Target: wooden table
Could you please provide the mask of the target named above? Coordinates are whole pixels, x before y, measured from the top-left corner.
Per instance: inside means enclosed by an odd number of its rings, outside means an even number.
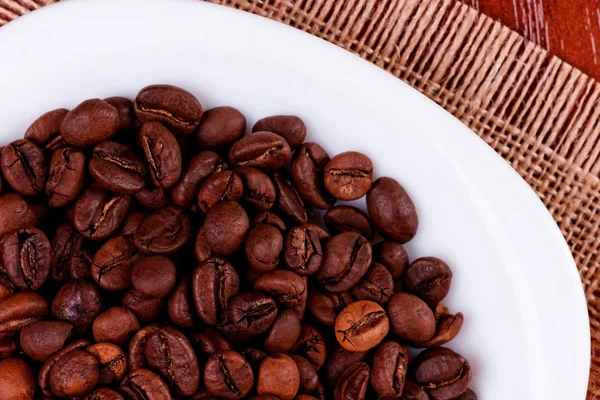
[[[462,0],[466,3],[523,35],[527,39],[547,49],[553,54],[600,81],[600,0]]]

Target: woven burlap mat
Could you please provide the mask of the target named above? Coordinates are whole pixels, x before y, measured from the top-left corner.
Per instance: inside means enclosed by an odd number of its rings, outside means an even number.
[[[588,302],[592,329],[592,362],[589,399],[600,399],[600,222],[600,93],[600,85],[576,69],[553,56],[497,22],[454,0],[209,0],[270,18],[311,33],[359,55],[413,86],[448,110],[481,137],[512,165],[539,195],[561,229],[570,246],[578,266]],[[47,4],[55,0],[0,0],[0,25]]]

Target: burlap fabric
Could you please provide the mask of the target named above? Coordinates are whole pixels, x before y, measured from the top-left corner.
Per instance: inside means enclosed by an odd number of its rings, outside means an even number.
[[[600,84],[500,24],[455,0],[208,0],[267,17],[301,29],[357,54],[410,84],[444,107],[480,136],[514,167],[538,194],[558,224],[570,246],[578,266],[588,302],[592,328],[593,349],[589,399],[600,399],[600,253],[600,106]],[[0,0],[0,25],[49,3],[55,0]]]

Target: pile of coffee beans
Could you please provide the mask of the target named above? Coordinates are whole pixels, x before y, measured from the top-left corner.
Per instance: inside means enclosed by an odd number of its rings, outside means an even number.
[[[0,243],[0,400],[52,399],[137,400],[196,399],[316,400],[333,399],[475,400],[477,396],[469,389],[472,368],[464,357],[444,346],[460,332],[464,315],[451,312],[441,303],[449,291],[453,272],[442,260],[428,256],[410,262],[403,245],[416,235],[418,220],[414,204],[402,186],[389,176],[376,179],[370,158],[353,150],[330,157],[318,143],[305,143],[306,127],[300,117],[285,115],[269,116],[257,122],[246,136],[246,117],[233,107],[217,107],[204,112],[198,99],[182,88],[154,84],[141,90],[134,101],[119,97],[86,100],[72,110],[57,109],[38,117],[21,138],[1,148]],[[349,204],[335,205],[337,200],[352,201],[365,196],[368,213]],[[408,348],[426,349],[412,358]]]

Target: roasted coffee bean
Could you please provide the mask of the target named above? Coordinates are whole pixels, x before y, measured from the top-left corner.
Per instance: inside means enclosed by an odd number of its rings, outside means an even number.
[[[272,208],[276,199],[276,191],[273,182],[269,176],[257,168],[249,167],[234,167],[233,172],[241,178],[243,185],[243,200],[259,211],[266,211]]]
[[[206,213],[212,207],[227,201],[237,202],[242,197],[243,189],[242,179],[230,170],[213,173],[202,185],[198,194],[198,205],[201,210]]]
[[[264,344],[264,349],[270,353],[288,353],[293,347],[299,338],[301,327],[301,322],[299,317],[296,312],[290,309],[283,309],[278,314],[265,337]]]
[[[291,150],[289,144],[279,135],[269,132],[257,132],[253,134],[242,138],[233,144],[229,151],[229,160],[232,165],[254,167],[269,171],[274,171],[283,166],[291,157]]]
[[[420,386],[409,380],[406,380],[404,386],[402,394],[399,399],[402,400],[430,400],[430,398],[424,390]]]
[[[248,395],[254,383],[254,374],[250,365],[241,354],[234,351],[224,351],[215,354],[209,357],[204,367],[204,384],[207,391],[210,395],[214,395],[224,399],[239,399]]]
[[[73,220],[74,227],[85,237],[95,240],[104,240],[113,235],[118,229],[130,208],[131,200],[130,196],[116,193],[109,191],[98,184],[94,184],[82,193],[75,204]]]
[[[76,349],[65,354],[56,360],[50,372],[50,386],[52,391],[56,396],[69,398],[88,395],[96,386],[99,382],[100,378],[100,373],[99,364],[96,358],[90,353],[83,350]]]
[[[196,140],[201,148],[216,148],[230,145],[243,137],[246,129],[246,120],[242,113],[236,109],[232,107],[223,106],[214,108],[206,111],[203,115],[201,123],[196,132]]]
[[[411,365],[415,382],[424,389],[432,400],[446,400],[455,399],[461,395],[467,390],[471,380],[472,373],[469,363],[460,355],[449,349],[441,347],[435,347],[424,351],[418,355]]]
[[[50,273],[51,251],[50,243],[43,231],[36,228],[27,228],[25,229],[20,229],[4,236],[0,243],[0,250],[2,254],[2,263],[7,274],[13,284],[22,290],[38,290],[44,285]]]
[[[54,396],[50,385],[50,372],[57,361],[65,355],[76,349],[84,349],[91,344],[89,341],[84,339],[76,339],[66,345],[47,359],[41,367],[38,377],[38,383],[44,395],[49,396]]]
[[[177,393],[183,396],[188,396],[192,394],[197,390],[200,379],[200,371],[198,361],[196,355],[192,346],[188,339],[182,333],[176,329],[171,327],[164,327],[148,337],[146,345],[146,357],[149,366],[160,373]]]
[[[151,177],[156,187],[161,189],[170,188],[178,181],[181,174],[182,166],[182,157],[180,149],[176,139],[170,131],[158,122],[150,122],[143,125],[139,135],[139,142],[148,163]]]
[[[185,245],[190,236],[191,226],[190,218],[185,211],[177,207],[171,206],[167,206],[156,211],[145,218],[140,224],[134,234],[134,240],[135,244],[143,254],[170,254],[178,250]]]
[[[146,216],[145,212],[139,211],[132,211],[127,217],[123,223],[119,234],[123,235],[132,236],[134,235],[135,231],[141,222]]]
[[[174,203],[180,207],[184,208],[188,208],[197,201],[198,193],[203,182],[210,176],[215,173],[225,170],[227,166],[222,157],[217,153],[210,151],[202,151],[194,156],[187,167],[181,178],[172,189],[172,198]]]
[[[315,143],[303,143],[297,150],[292,158],[291,167],[292,177],[295,185],[302,197],[304,199],[315,208],[324,209],[331,207],[335,203],[335,199],[327,191],[324,186],[323,175],[324,168],[330,160],[329,156],[322,147]]]
[[[426,341],[432,338],[436,329],[436,323],[434,314],[424,301],[413,295],[406,293],[396,293],[390,299],[387,305],[387,309],[391,324],[392,332],[400,338],[409,342],[417,343]]]
[[[19,332],[24,327],[32,323],[45,318],[48,314],[48,303],[44,297],[34,292],[17,292],[0,299],[0,336],[9,336]]]
[[[252,133],[257,132],[266,131],[274,133],[284,138],[292,150],[296,149],[300,145],[302,144],[306,136],[306,127],[303,121],[299,117],[292,115],[276,115],[263,118],[256,122],[252,129]]]
[[[325,376],[328,382],[331,386],[335,386],[341,376],[349,367],[357,362],[365,361],[370,353],[366,352],[357,352],[349,351],[340,346],[337,346],[327,359],[327,363],[325,366]]]
[[[372,262],[371,266],[362,279],[352,289],[352,294],[359,300],[369,300],[374,301],[380,304],[385,304],[393,293],[394,289],[394,282],[391,273],[382,265],[376,262]]]
[[[20,333],[20,345],[26,355],[32,359],[40,362],[44,362],[54,353],[63,348],[67,339],[71,336],[73,329],[73,325],[67,322],[55,321],[38,321],[23,327]]]
[[[61,147],[67,146],[66,144],[60,135],[60,127],[65,117],[69,111],[68,109],[60,108],[48,112],[42,115],[31,124],[24,134],[24,138],[32,142],[44,151],[53,151]]]
[[[46,161],[43,153],[36,145],[29,141],[24,139],[20,139],[12,142],[3,148],[1,154],[1,168],[4,177],[11,187],[16,191],[24,195],[35,195],[41,193],[46,183],[48,172]]]
[[[139,157],[130,149],[125,145],[115,142],[105,141],[94,147],[88,168],[91,175],[96,181],[111,191],[128,194],[135,193],[141,190],[146,185],[145,178],[147,173],[145,165]]]
[[[279,263],[279,256],[283,247],[283,237],[280,231],[276,228],[270,225],[261,224],[252,229],[249,233],[245,243],[245,253],[249,264],[258,271],[263,272],[269,272],[276,268]]]
[[[192,282],[192,291],[196,310],[200,319],[205,323],[209,325],[214,325],[226,322],[228,317],[228,306],[229,300],[239,292],[240,280],[234,268],[227,260],[220,258],[210,258],[198,266],[193,275]]]
[[[334,396],[335,400],[346,400],[365,399],[365,395],[369,384],[370,370],[369,365],[363,362],[358,362],[349,367],[341,376],[335,387]]]
[[[122,396],[118,393],[113,390],[106,387],[100,387],[92,392],[87,399],[92,400],[124,400]]]
[[[58,226],[54,235],[51,246],[51,256],[50,267],[52,279],[56,281],[63,281],[69,276],[71,268],[71,259],[74,254],[81,250],[83,243],[83,238],[73,227],[70,223],[66,222]]]
[[[139,330],[130,340],[128,350],[128,358],[129,369],[133,371],[139,369],[143,369],[147,368],[147,364],[145,352],[146,352],[146,346],[148,337],[159,330],[159,328],[154,326],[148,326]]]
[[[334,197],[341,200],[355,200],[365,195],[371,187],[373,172],[373,165],[370,159],[362,153],[351,151],[338,154],[329,161],[325,167],[324,172],[324,185],[328,192]]]
[[[239,204],[232,202],[225,202],[216,205],[209,210],[204,225],[204,230],[207,243],[216,254],[221,255],[229,255],[235,253],[242,245],[249,227],[249,220],[245,210]]]
[[[52,304],[51,313],[53,318],[69,322],[74,325],[76,332],[87,332],[91,327],[94,319],[101,311],[102,302],[99,290],[97,286],[89,282],[82,280],[75,280],[67,283],[62,286],[54,298]]]
[[[389,321],[382,307],[373,301],[361,300],[352,303],[340,312],[336,320],[335,327],[335,332],[336,338],[341,346],[350,351],[366,351],[378,345],[385,337],[389,330]]]
[[[409,262],[408,255],[401,243],[392,241],[382,241],[373,246],[373,259],[385,266],[391,274],[394,281],[396,281],[402,278],[404,272],[408,266]]]
[[[302,324],[299,338],[293,348],[292,352],[305,358],[318,370],[323,366],[327,357],[327,349],[324,337],[317,329],[310,325],[306,324]]]
[[[337,293],[351,289],[366,273],[371,263],[372,255],[372,250],[370,245],[366,238],[355,232],[345,232],[332,237],[326,244],[324,260],[322,266],[317,275],[319,281],[328,292]]]
[[[92,330],[94,338],[96,342],[108,342],[120,345],[125,345],[131,336],[140,329],[140,325],[136,317],[132,311],[124,307],[112,307],[97,316],[93,323]]]
[[[146,369],[137,369],[131,371],[121,382],[119,386],[120,392],[129,400],[137,400],[141,399],[148,400],[171,400],[172,398],[168,388],[162,379],[154,373]]]
[[[231,347],[223,335],[213,328],[209,327],[200,333],[190,333],[188,336],[197,353],[209,356],[222,351],[231,350]]]
[[[106,102],[99,99],[90,99],[84,101],[66,115],[60,127],[60,133],[63,140],[70,145],[78,147],[85,147],[92,146],[110,138],[115,134],[119,126],[120,119],[118,110],[114,107]]]
[[[404,279],[404,287],[406,291],[415,295],[426,301],[429,305],[433,307],[445,298],[450,289],[452,277],[452,273],[448,265],[438,258],[432,257],[425,257],[416,260],[411,264],[406,271]]]
[[[259,368],[257,390],[259,394],[271,394],[276,396],[282,400],[293,400],[297,393],[300,385],[300,377],[298,367],[292,358],[282,353],[276,353],[268,356],[262,361]]]
[[[459,400],[477,400],[478,398],[475,392],[470,389],[467,389],[461,396],[456,399]]]
[[[17,289],[10,279],[3,265],[0,262],[0,299],[1,299],[17,291]]]
[[[134,198],[140,206],[146,209],[153,210],[157,210],[167,205],[169,201],[169,193],[164,189],[151,186],[145,188],[134,194]]]
[[[435,314],[436,320],[436,331],[432,338],[425,342],[410,344],[414,347],[421,348],[421,347],[425,348],[441,346],[454,339],[460,331],[462,327],[464,318],[462,313],[458,313],[454,315],[450,314],[447,308],[438,304]]]
[[[33,400],[36,389],[36,385],[34,376],[29,366],[23,360],[12,358],[0,361],[0,398],[8,400]]]
[[[142,89],[138,94],[134,103],[134,111],[137,118],[140,122],[145,123],[152,121],[157,121],[162,123],[174,132],[184,135],[190,134],[196,130],[200,122],[202,115],[202,107],[199,101],[192,94],[185,90],[175,86],[169,85],[151,85]]]
[[[71,147],[64,147],[54,151],[51,158],[48,177],[45,188],[45,193],[49,207],[63,207],[72,202],[79,194],[83,188],[85,182],[86,162],[85,154],[82,150]]]
[[[352,292],[330,293],[324,293],[315,289],[311,289],[307,304],[308,309],[315,318],[321,323],[327,326],[334,326],[336,318],[341,311],[355,300],[351,293]]]
[[[265,224],[274,226],[278,229],[283,233],[287,230],[286,226],[282,219],[275,214],[269,211],[265,211],[255,217],[254,222],[255,225]]]
[[[296,309],[306,303],[308,292],[305,280],[294,272],[283,270],[275,270],[259,277],[254,284],[254,290],[264,292],[269,294],[275,298],[281,307]]]
[[[304,224],[300,225],[301,228],[306,229],[310,229],[314,231],[317,235],[318,239],[322,242],[327,241],[331,238],[331,234],[324,228],[319,225],[310,223],[306,223],[308,224]]]
[[[91,269],[92,255],[88,248],[81,248],[71,256],[70,265],[70,273],[71,279],[92,279]]]
[[[32,227],[42,219],[45,214],[45,207],[35,203],[25,201],[20,195],[13,193],[10,193],[0,196],[0,237],[11,231],[29,227]]]
[[[370,380],[373,387],[379,395],[397,398],[402,394],[406,377],[409,359],[408,348],[393,341],[389,341],[382,344],[378,347],[373,360]]]
[[[375,228],[384,238],[402,243],[408,242],[415,236],[418,226],[418,219],[414,204],[405,190],[396,180],[386,177],[382,177],[375,181],[367,196],[367,206],[370,218]]]
[[[138,250],[130,236],[117,236],[106,241],[93,257],[91,269],[92,276],[95,282],[104,289],[114,291],[118,291],[126,289],[131,285],[131,279],[133,266],[141,257]]]
[[[310,217],[311,211],[305,204],[290,180],[288,175],[282,170],[280,170],[273,175],[273,178],[277,196],[276,205],[281,215],[287,220],[297,225],[307,223]]]
[[[12,357],[16,350],[17,346],[16,342],[13,339],[9,338],[0,338],[0,360],[6,359]],[[23,347],[22,343],[21,346]],[[25,349],[24,352],[26,352]]]
[[[271,297],[262,293],[256,292],[248,292],[237,295],[231,299],[228,306],[229,322],[235,325],[237,330],[243,330],[247,332],[249,336],[255,337],[264,333],[270,328],[277,315],[277,306],[275,300]]]
[[[121,380],[127,371],[127,361],[126,356],[122,349],[113,343],[99,342],[87,347],[86,351],[94,356],[98,362],[100,374],[99,382],[100,384],[111,385],[120,380]]]
[[[122,305],[130,309],[141,322],[149,322],[156,318],[158,314],[159,314],[164,303],[164,298],[156,297],[148,297],[143,295],[134,288],[132,288],[126,292],[123,298]]]
[[[345,232],[356,232],[368,239],[371,239],[373,235],[373,230],[368,216],[361,210],[355,207],[346,205],[342,205],[333,207],[327,210],[323,218],[325,224],[329,230],[334,234]]]
[[[115,96],[104,99],[105,102],[111,105],[117,109],[119,116],[119,122],[117,130],[122,131],[129,129],[133,125],[134,121],[133,108],[133,102],[127,98],[118,96]]]
[[[169,259],[163,256],[152,256],[145,257],[135,263],[132,273],[132,282],[135,289],[144,295],[151,297],[166,297],[175,285],[176,281],[176,267]]]
[[[317,231],[311,228],[311,225],[304,225],[292,228],[287,234],[286,238],[284,256],[284,260],[287,267],[300,275],[311,275],[316,273],[321,266],[323,258],[323,252]]]
[[[294,360],[298,369],[300,378],[300,382],[299,391],[306,393],[312,393],[316,391],[318,387],[319,382],[319,378],[315,369],[309,361],[303,357],[296,355],[289,356]]]
[[[212,249],[208,243],[206,237],[204,227],[201,227],[198,231],[194,245],[194,253],[197,261],[201,263],[205,261],[210,257],[214,256]]]

